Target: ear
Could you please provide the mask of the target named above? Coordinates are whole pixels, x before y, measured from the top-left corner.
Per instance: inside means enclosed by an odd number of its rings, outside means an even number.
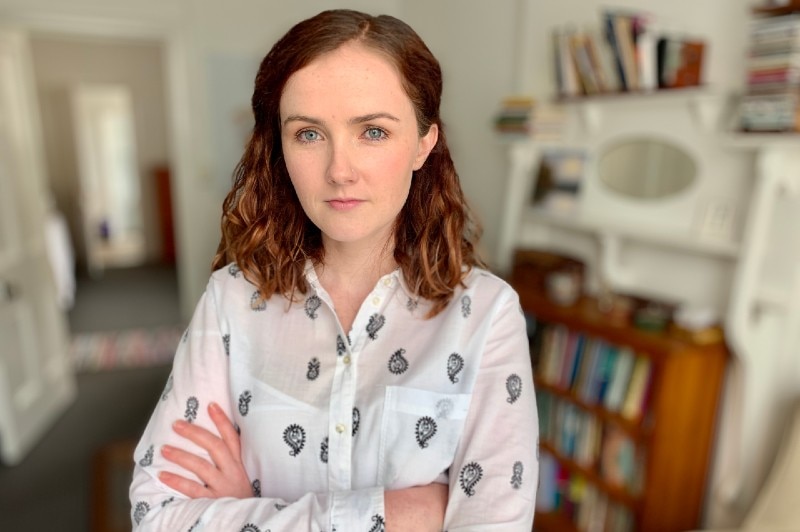
[[[419,170],[436,144],[438,139],[438,127],[436,124],[432,124],[426,134],[419,139],[418,149],[418,153],[413,166],[414,171]]]

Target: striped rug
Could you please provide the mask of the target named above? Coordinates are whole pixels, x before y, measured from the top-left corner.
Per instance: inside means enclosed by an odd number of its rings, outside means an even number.
[[[71,344],[71,357],[76,371],[83,372],[105,371],[115,369],[135,368],[167,364],[171,363],[175,350],[184,331],[183,327],[172,326],[154,328],[144,328],[104,332],[74,333]]]

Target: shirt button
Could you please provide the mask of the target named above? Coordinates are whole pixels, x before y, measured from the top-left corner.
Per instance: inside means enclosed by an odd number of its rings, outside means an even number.
[[[383,284],[388,287],[389,286],[393,283],[392,282],[391,278],[387,278],[383,280]]]
[[[345,365],[349,365],[351,362],[351,357],[348,355],[347,355],[343,358],[343,362]]]
[[[340,423],[336,425],[335,429],[337,433],[342,434],[346,429],[345,425],[341,423]]]
[[[381,299],[378,297],[374,297],[372,300],[373,305],[378,306],[380,303]]]

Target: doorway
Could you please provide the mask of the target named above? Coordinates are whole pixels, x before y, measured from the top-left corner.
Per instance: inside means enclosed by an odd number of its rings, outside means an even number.
[[[55,206],[65,216],[76,257],[76,301],[68,313],[72,334],[152,326],[155,315],[167,326],[180,323],[170,180],[169,111],[165,94],[165,45],[160,39],[94,36],[37,32],[31,33],[31,49],[41,111],[49,183]]]

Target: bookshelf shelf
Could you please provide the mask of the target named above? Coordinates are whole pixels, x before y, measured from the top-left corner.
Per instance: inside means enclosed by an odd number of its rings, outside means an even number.
[[[537,514],[535,529],[543,532],[569,530],[560,519],[576,520],[572,529],[580,529],[576,521],[595,511],[579,509],[607,503],[608,511],[629,516],[629,530],[635,531],[695,529],[699,527],[718,405],[728,353],[723,342],[699,343],[664,332],[645,331],[628,324],[613,324],[598,308],[596,299],[586,296],[571,306],[555,306],[536,284],[531,265],[518,260],[510,276],[525,313],[533,317],[536,327],[531,346],[539,406],[541,451],[557,465],[542,466],[549,476],[555,467],[556,481],[541,480],[541,486],[564,490],[554,499],[544,487],[540,489],[547,514]],[[647,369],[644,387],[638,396],[633,393],[636,369],[629,370],[624,378],[622,408],[608,400],[621,364],[623,350],[635,369],[640,360]],[[626,410],[631,396],[635,396],[633,416]],[[563,502],[554,504],[564,515],[548,511],[554,500]],[[592,489],[592,498],[580,494]],[[575,481],[585,489],[574,488]]]
[[[596,471],[582,466],[565,456],[547,442],[540,443],[542,450],[551,454],[573,474],[579,475],[591,483],[617,503],[634,510],[641,506],[641,499],[638,497],[629,493],[624,489],[608,484]]]
[[[600,406],[589,404],[581,400],[573,393],[556,386],[551,385],[536,377],[534,381],[536,389],[540,391],[544,391],[574,404],[584,410],[599,418],[604,422],[610,423],[614,423],[627,433],[634,441],[643,443],[649,441],[653,429],[648,425],[641,425],[638,423],[627,419],[616,413],[605,409]]]

